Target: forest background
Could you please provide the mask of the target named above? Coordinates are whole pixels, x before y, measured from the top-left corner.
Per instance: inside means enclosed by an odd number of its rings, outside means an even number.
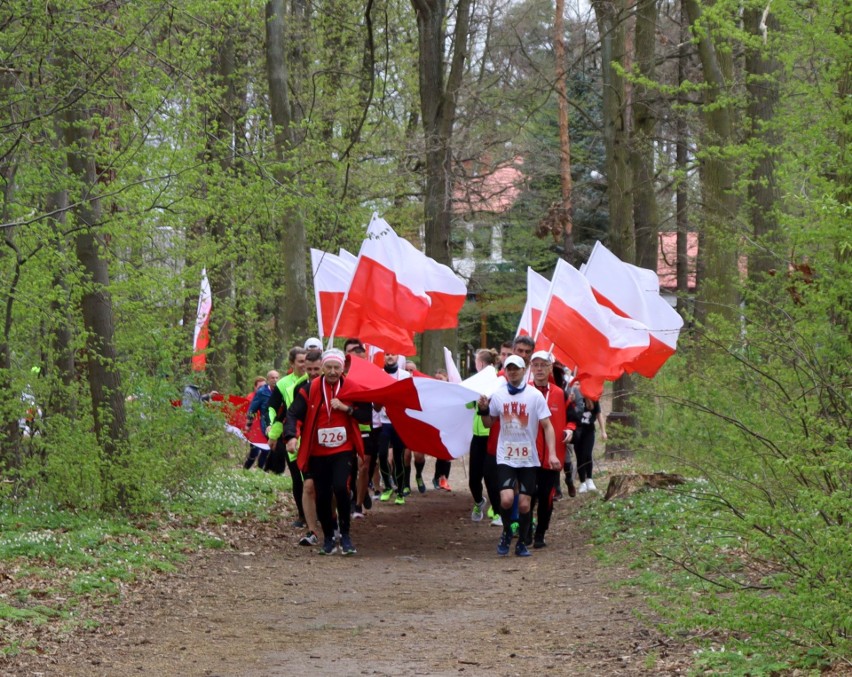
[[[677,304],[687,321],[678,353],[653,382],[625,379],[617,387],[617,408],[632,413],[631,446],[650,463],[701,480],[686,491],[693,528],[672,530],[655,554],[702,587],[700,610],[688,622],[724,625],[753,647],[783,645],[794,662],[849,660],[850,540],[850,180],[850,6],[838,1],[593,0],[590,7],[526,0],[348,0],[62,1],[37,3],[9,0],[0,7],[0,306],[4,311],[0,349],[0,494],[16,509],[33,501],[79,510],[145,512],[213,468],[223,446],[205,411],[186,415],[168,405],[191,379],[223,392],[240,392],[315,330],[307,248],[356,251],[373,210],[436,260],[467,271],[469,296],[457,330],[424,334],[418,359],[425,371],[438,367],[443,344],[459,352],[511,338],[525,297],[526,266],[548,275],[559,255],[579,266],[598,238],[624,261],[655,269],[661,233],[677,238]],[[189,370],[201,268],[206,268],[213,294],[208,369],[200,375]],[[38,406],[37,435],[23,436],[18,425]],[[698,239],[697,257],[686,255],[690,232]]]

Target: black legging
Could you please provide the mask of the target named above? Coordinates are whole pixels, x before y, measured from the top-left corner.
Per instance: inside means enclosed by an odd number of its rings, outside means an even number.
[[[487,456],[487,446],[488,436],[474,435],[471,442],[470,449],[470,461],[469,488],[475,503],[478,504],[482,502],[483,498],[483,484],[485,469],[485,459]]]
[[[406,485],[405,480],[405,473],[404,458],[405,446],[391,424],[382,424],[378,442],[378,450],[380,470],[386,491],[391,488],[390,471],[388,460],[389,447],[392,447],[393,451],[394,476],[397,491],[401,494]]]
[[[341,535],[348,535],[350,528],[350,497],[349,482],[351,475],[351,468],[354,461],[354,452],[350,450],[324,456],[311,456],[309,465],[311,476],[314,480],[316,492],[317,513],[325,538],[333,537],[335,524],[332,499],[336,498],[337,504],[338,524]]]
[[[592,426],[578,426],[579,439],[574,440],[574,447],[577,458],[577,470],[579,481],[584,482],[592,477],[593,463],[593,450],[595,442],[595,432],[593,424]]]
[[[500,514],[501,504],[500,493],[498,484],[496,456],[486,453],[483,466],[484,472],[484,477],[487,494],[492,508],[496,513]]]
[[[560,479],[560,471],[543,468],[539,468],[537,475],[537,489],[532,498],[531,511],[537,509],[537,523],[535,531],[535,540],[543,540],[544,535],[549,527],[553,511],[553,501]]]
[[[451,461],[448,460],[436,459],[435,466],[434,478],[433,478],[436,483],[441,476],[442,476],[448,479],[450,474],[451,466]]]
[[[276,474],[283,474],[286,468],[290,469],[292,484],[292,491],[299,515],[299,519],[304,523],[306,520],[303,505],[303,488],[304,486],[302,474],[297,465],[296,460],[291,460],[285,448],[285,444],[280,440],[270,441],[270,445],[276,445],[270,450],[267,461],[263,467],[267,471]]]

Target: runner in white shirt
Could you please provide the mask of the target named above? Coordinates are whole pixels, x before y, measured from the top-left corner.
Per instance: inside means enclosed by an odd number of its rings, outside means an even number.
[[[520,356],[514,355],[506,359],[504,366],[507,383],[496,391],[490,399],[482,395],[478,402],[478,407],[484,426],[489,427],[495,424],[500,426],[496,458],[503,524],[503,532],[497,548],[498,555],[508,555],[512,538],[511,525],[511,512],[516,490],[519,496],[519,512],[520,534],[527,533],[530,521],[531,496],[535,493],[537,470],[540,464],[536,443],[539,426],[543,429],[550,468],[556,470],[562,468],[555,447],[555,435],[550,418],[550,411],[542,394],[525,382],[526,365]],[[525,557],[532,555],[522,539],[516,544],[515,555]]]

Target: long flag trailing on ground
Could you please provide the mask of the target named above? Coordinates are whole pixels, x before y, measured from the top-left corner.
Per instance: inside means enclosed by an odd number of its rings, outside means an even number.
[[[205,267],[202,272],[200,291],[197,309],[196,322],[194,330],[193,343],[192,369],[196,371],[203,371],[206,367],[206,350],[209,344],[209,321],[212,308],[212,294]]]
[[[569,366],[576,369],[586,395],[598,399],[602,394],[604,381],[617,379],[633,361],[649,347],[649,333],[644,324],[618,315],[598,302],[587,279],[571,265],[559,259],[550,286],[547,301],[536,334],[540,349],[549,349]]]
[[[415,351],[413,340],[414,333],[432,329],[457,327],[459,311],[466,297],[466,286],[449,268],[427,257],[404,238],[400,238],[386,222],[374,214],[359,252],[351,280],[334,324],[328,334],[330,339],[336,335],[357,336],[363,341],[402,355],[413,355]]]
[[[447,460],[461,457],[469,452],[473,431],[474,408],[470,405],[482,394],[490,395],[500,382],[493,367],[489,367],[473,377],[459,384],[418,376],[398,381],[393,380],[381,369],[364,359],[353,357],[340,397],[356,401],[362,400],[384,405],[397,433],[409,449]]]
[[[650,341],[648,349],[638,356],[626,367],[628,371],[635,372],[652,379],[668,358],[675,352],[680,330],[683,325],[683,319],[659,293],[659,278],[654,271],[637,267],[623,262],[598,241],[587,263],[582,270],[583,275],[589,280],[596,298],[601,304],[613,310],[616,314],[642,322],[650,331]]]

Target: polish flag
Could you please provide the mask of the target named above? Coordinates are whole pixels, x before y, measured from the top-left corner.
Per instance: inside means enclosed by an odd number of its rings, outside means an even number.
[[[212,294],[205,267],[202,271],[202,276],[193,341],[192,370],[197,371],[203,371],[206,367],[206,350],[209,344],[209,322],[212,306]]]
[[[391,378],[366,360],[353,360],[340,396],[355,401],[367,401],[384,405],[388,415],[401,439],[410,450],[428,454],[440,459],[449,460],[463,456],[469,452],[473,431],[474,408],[470,406],[482,394],[492,393],[498,379],[492,366],[487,374],[478,375],[475,381],[469,380],[459,384],[418,376],[398,381],[377,389],[371,387],[381,376]]]
[[[412,245],[412,249],[422,258],[424,267],[424,287],[431,301],[430,309],[426,319],[426,329],[441,329],[454,328],[458,326],[458,316],[466,299],[467,291],[466,285],[448,266],[441,264],[417,250]]]
[[[367,230],[367,237],[362,244],[349,288],[338,314],[330,335],[358,336],[361,340],[405,356],[415,354],[413,333],[425,329],[431,301],[425,290],[422,261],[412,253],[422,256],[410,243],[399,237],[387,223],[375,215]]]
[[[588,279],[599,302],[619,315],[642,322],[650,330],[650,343],[648,349],[627,366],[627,371],[635,372],[652,379],[668,358],[675,353],[680,330],[683,325],[683,318],[659,293],[659,278],[654,271],[637,267],[623,262],[598,241],[587,263],[583,269],[583,275]]]
[[[318,324],[318,332],[321,337],[328,337],[350,284],[355,268],[354,257],[350,259],[312,248],[311,253],[312,268]]]
[[[537,329],[542,311],[547,301],[550,286],[551,282],[528,266],[527,273],[527,300],[520,321],[516,335],[533,335]]]
[[[648,328],[640,322],[619,316],[596,300],[589,281],[571,265],[560,259],[557,264],[550,287],[548,298],[537,332],[542,350],[548,343],[552,344],[552,352],[560,359],[565,358],[567,366],[577,368],[577,378],[581,381],[585,395],[595,399],[602,395],[604,380],[616,380],[625,370],[650,345]]]

